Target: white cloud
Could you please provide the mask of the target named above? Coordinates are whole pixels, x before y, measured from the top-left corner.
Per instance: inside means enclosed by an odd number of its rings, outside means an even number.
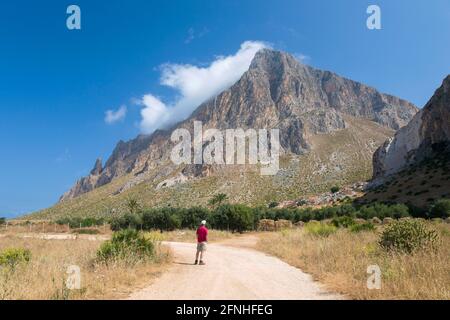
[[[148,94],[143,97],[141,102],[144,107],[141,111],[142,120],[141,123],[141,130],[146,133],[149,133],[157,128],[161,127],[161,124],[167,123],[171,116],[171,112],[163,102],[159,99],[151,94]]]
[[[124,119],[127,113],[127,107],[124,105],[117,110],[116,111],[112,110],[108,110],[105,112],[105,116],[104,121],[108,124],[113,124],[119,121]]]
[[[227,56],[218,56],[208,67],[200,67],[188,64],[166,64],[162,66],[161,84],[175,89],[178,93],[178,97],[174,103],[166,104],[152,94],[147,94],[141,99],[140,104],[144,107],[141,111],[142,120],[140,126],[143,133],[151,133],[155,130],[185,119],[202,103],[226,89],[238,81],[245,71],[247,71],[256,52],[263,48],[268,47],[268,44],[256,41],[245,41],[236,54]]]

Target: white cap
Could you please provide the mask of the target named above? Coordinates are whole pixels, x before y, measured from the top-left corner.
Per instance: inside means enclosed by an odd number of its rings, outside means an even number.
[[[200,223],[203,225],[206,225],[207,221],[206,223],[206,220],[204,220]]]

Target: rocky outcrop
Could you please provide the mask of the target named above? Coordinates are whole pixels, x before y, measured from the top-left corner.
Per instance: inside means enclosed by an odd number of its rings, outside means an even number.
[[[96,160],[95,164],[93,169],[91,170],[90,175],[100,175],[102,172],[103,168],[102,163],[102,158],[101,160],[100,158]]]
[[[74,187],[73,187],[67,192],[61,196],[60,201],[65,201],[63,200],[76,197],[77,195],[85,193],[85,190],[91,190],[96,187],[101,176],[102,170],[102,159],[97,159],[95,163],[93,168],[88,176],[84,177],[77,181]]]
[[[288,53],[265,49],[256,54],[249,68],[237,83],[215,97],[199,106],[189,118],[166,130],[160,130],[149,136],[140,136],[128,142],[119,142],[115,149],[103,168],[98,168],[97,164],[91,175],[80,180],[68,193],[63,196],[62,200],[73,198],[110,182],[116,178],[129,174],[133,180],[129,185],[155,178],[145,178],[145,172],[157,168],[169,160],[172,146],[169,140],[171,132],[178,127],[193,129],[193,121],[202,121],[204,129],[212,128],[223,129],[248,128],[279,128],[280,135],[281,152],[299,155],[308,152],[312,146],[311,136],[337,131],[346,128],[347,124],[344,118],[350,116],[370,120],[395,130],[405,125],[419,109],[407,101],[388,95],[380,93],[373,88],[339,76],[328,71],[322,71],[303,64]],[[187,177],[202,177],[211,175],[216,168],[201,166],[188,166],[182,170]],[[168,174],[157,181],[162,181],[174,173],[162,170]]]
[[[393,138],[387,141],[375,152],[373,160],[374,174],[375,181],[396,173],[406,166],[417,162],[427,157],[435,148],[447,145],[450,141],[450,75],[444,79],[442,86],[438,89],[430,100],[421,111],[416,114],[409,124],[398,131]]]

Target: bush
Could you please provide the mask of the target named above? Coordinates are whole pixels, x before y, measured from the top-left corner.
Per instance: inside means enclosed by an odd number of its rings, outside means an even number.
[[[433,249],[437,246],[438,240],[438,235],[436,231],[428,229],[424,223],[417,220],[410,219],[406,220],[402,220],[393,222],[386,227],[381,236],[379,243],[381,247],[387,250],[393,250],[408,253],[412,253],[419,249]]]
[[[125,261],[129,263],[134,263],[152,258],[155,254],[155,246],[154,242],[146,238],[138,231],[130,229],[119,231],[114,233],[112,239],[103,243],[97,253],[97,261],[107,263],[113,261]]]
[[[426,217],[427,215],[427,214],[426,210],[411,203],[412,202],[407,202],[406,205],[408,206],[409,212],[412,217],[417,218]],[[411,193],[412,195],[412,192]]]
[[[429,215],[430,218],[441,218],[446,219],[444,218],[450,217],[450,199],[440,199],[434,203],[430,210]]]
[[[340,216],[342,217],[337,217],[332,220],[332,224],[336,227],[342,227],[347,228],[351,226],[356,224],[355,220],[351,217],[347,216]]]
[[[352,232],[357,233],[363,231],[373,231],[375,228],[374,224],[367,222],[368,223],[357,224],[351,225],[349,229]]]
[[[195,207],[185,210],[181,215],[181,226],[182,228],[191,229],[196,229],[199,225],[202,220],[204,220],[209,221],[211,216],[211,212],[207,209],[200,207]]]
[[[336,232],[337,228],[333,225],[330,225],[317,222],[310,222],[305,225],[305,230],[310,234],[323,237],[327,237],[335,232]]]
[[[2,217],[0,217],[0,225],[2,225],[6,223],[6,218]]]
[[[138,229],[142,224],[142,219],[141,215],[128,213],[120,217],[114,218],[113,218],[110,223],[111,230],[116,231],[118,231],[124,229]]]
[[[269,203],[268,207],[271,208],[275,208],[280,204],[277,202],[273,201]]]
[[[330,189],[331,193],[336,193],[340,191],[340,187],[338,186],[334,186]]]
[[[254,227],[254,217],[253,210],[247,206],[241,205],[223,205],[216,210],[213,215],[213,226],[218,229],[229,229],[227,230],[242,232],[248,230],[252,230]]]
[[[181,213],[180,209],[165,207],[167,208],[162,208],[148,211],[144,212],[142,217],[144,228],[147,230],[156,229],[161,231],[172,231],[181,228],[182,222]]]
[[[24,263],[28,263],[31,259],[31,254],[30,250],[26,249],[18,248],[11,248],[5,250],[0,253],[0,266],[9,267],[13,269],[19,264]]]
[[[399,204],[389,205],[381,203],[375,203],[373,204],[364,206],[359,209],[356,214],[356,218],[362,218],[367,220],[372,218],[377,217],[381,219],[388,217],[397,219],[410,216],[409,212],[409,208],[403,204]]]

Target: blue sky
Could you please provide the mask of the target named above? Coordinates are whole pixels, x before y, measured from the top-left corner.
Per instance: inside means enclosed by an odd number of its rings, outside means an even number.
[[[262,1],[206,1],[113,1],[76,0],[72,2],[47,0],[31,1],[2,1],[0,8],[0,140],[2,152],[0,158],[0,216],[17,215],[49,206],[80,177],[88,173],[97,157],[107,158],[118,141],[131,139],[140,133],[141,106],[133,102],[149,92],[166,102],[177,100],[178,91],[160,84],[161,64],[176,63],[206,66],[220,55],[234,55],[245,41],[265,41],[277,49],[307,56],[306,63],[365,83],[423,106],[449,72],[450,42],[450,2],[446,0],[422,1],[365,1],[357,0],[335,1]],[[70,31],[66,28],[66,9],[71,3],[80,6],[82,14],[82,30]],[[382,30],[367,30],[366,24],[368,4],[379,4],[382,15]],[[127,108],[126,117],[112,124],[105,123],[105,111],[119,109],[124,104]]]

